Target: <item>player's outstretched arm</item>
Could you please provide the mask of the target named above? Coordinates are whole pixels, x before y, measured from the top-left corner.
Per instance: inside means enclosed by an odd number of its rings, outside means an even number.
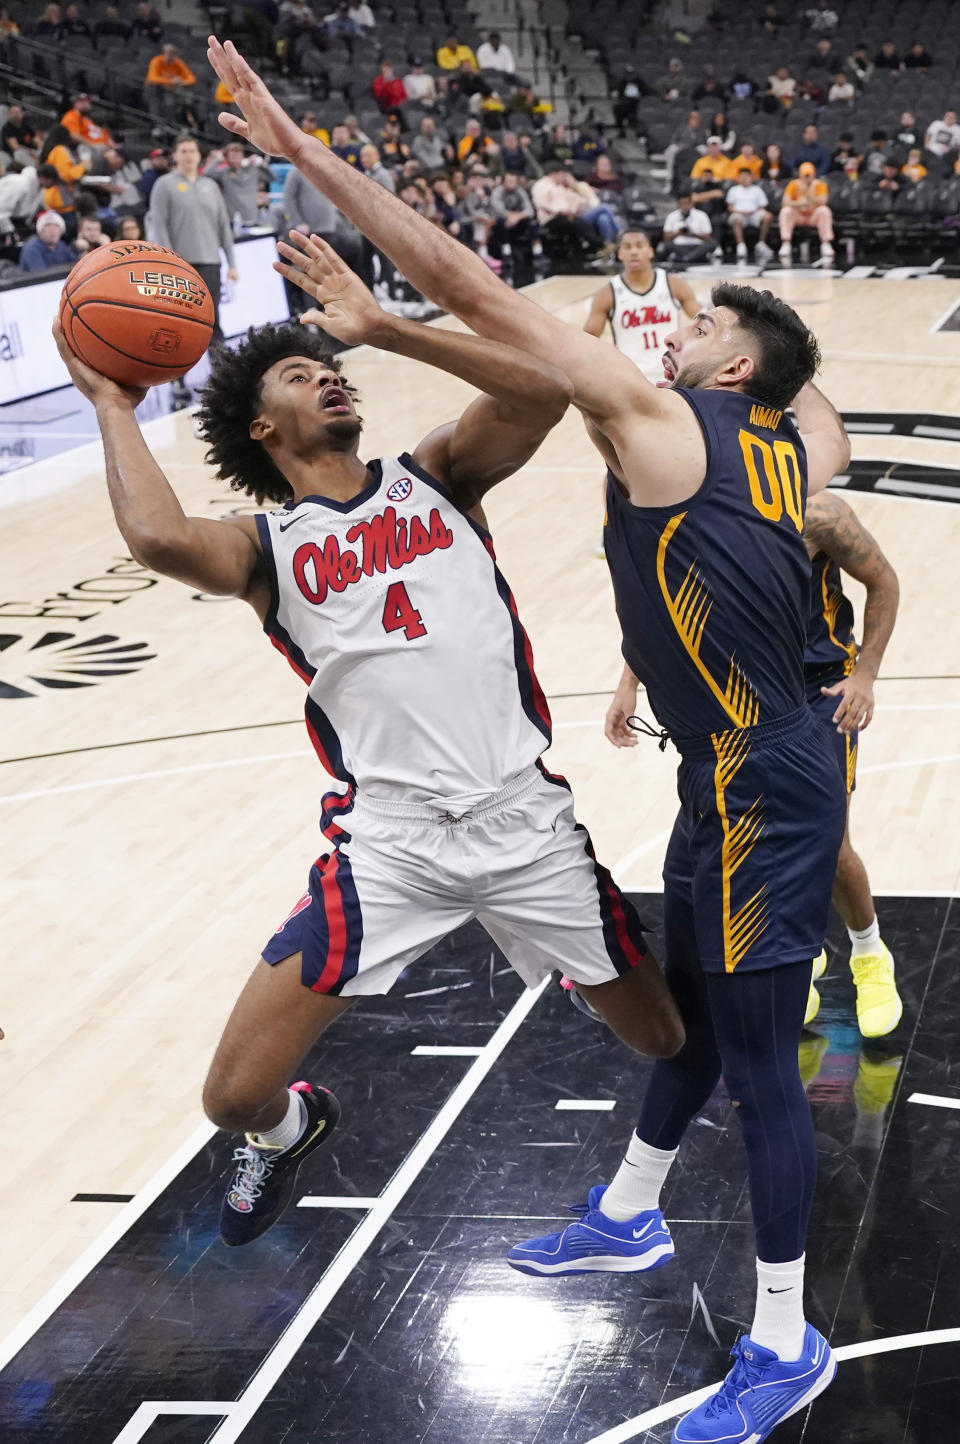
[[[850,459],[850,443],[841,416],[812,381],[805,384],[794,400],[793,407],[796,421],[807,456],[808,482],[808,496],[812,496],[827,487],[831,479],[846,468]]]
[[[863,634],[857,661],[849,676],[834,686],[821,688],[824,695],[838,698],[838,704],[832,720],[840,732],[851,732],[868,726],[874,714],[874,684],[895,623],[899,601],[899,582],[894,568],[850,506],[835,493],[825,492],[808,501],[804,522],[804,534],[807,541],[833,559],[838,566],[866,588]]]
[[[319,303],[319,309],[304,312],[300,322],[317,324],[346,344],[364,344],[421,361],[460,378],[483,393],[457,421],[437,429],[416,448],[415,459],[456,493],[458,503],[467,510],[479,503],[486,491],[522,466],[564,414],[571,399],[572,385],[560,369],[526,352],[487,339],[400,319],[383,310],[365,285],[327,243],[317,236],[306,237],[291,231],[290,242],[279,242],[282,259],[274,268]]]
[[[654,387],[622,354],[547,313],[494,277],[486,265],[459,243],[388,192],[331,153],[322,143],[302,132],[229,40],[224,46],[211,35],[207,54],[215,71],[229,89],[244,118],[221,111],[220,124],[271,154],[282,154],[378,247],[396,264],[411,284],[439,305],[459,317],[478,334],[523,349],[561,368],[573,383],[575,403],[605,431],[616,428],[616,420],[631,415],[674,413],[677,401]]]
[[[226,522],[187,517],[165,476],[146,445],[134,412],[146,392],[118,385],[80,361],[70,349],[58,320],[52,330],[61,356],[77,389],[94,404],[104,446],[108,489],[117,524],[133,558],[150,569],[184,582],[195,589],[219,595],[243,597],[256,607],[260,606],[254,590],[260,576],[259,559],[252,521]]]

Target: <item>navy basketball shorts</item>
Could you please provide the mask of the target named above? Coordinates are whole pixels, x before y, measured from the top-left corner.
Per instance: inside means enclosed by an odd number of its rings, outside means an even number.
[[[592,986],[614,980],[640,964],[647,955],[641,926],[633,908],[594,857],[587,832],[575,820],[569,788],[564,781],[532,766],[500,792],[456,817],[440,803],[421,804],[330,794],[321,825],[334,845],[310,869],[308,890],[268,943],[262,955],[270,965],[301,952],[301,981],[313,991],[345,996],[387,993],[406,967],[461,924],[477,918],[529,988],[558,968],[574,981]]]
[[[826,734],[826,742],[836,756],[845,780],[846,791],[848,796],[855,790],[858,749],[858,730],[845,734],[838,733],[836,724],[832,720],[840,701],[839,697],[827,697],[817,695],[807,699],[810,710]]]
[[[664,863],[667,958],[693,938],[704,972],[729,974],[812,960],[822,949],[837,858],[845,827],[846,795],[836,752],[824,746],[823,728],[806,708],[776,722],[714,734],[690,747],[685,743],[677,780],[681,806]]]

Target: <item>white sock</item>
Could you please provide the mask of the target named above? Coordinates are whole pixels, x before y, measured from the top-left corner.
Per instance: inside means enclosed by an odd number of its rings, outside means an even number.
[[[856,957],[864,954],[877,953],[881,944],[881,940],[878,920],[875,914],[873,921],[866,930],[859,931],[847,928],[852,947],[851,956]]]
[[[610,1185],[606,1189],[600,1201],[600,1211],[614,1221],[625,1222],[642,1212],[658,1208],[660,1193],[678,1150],[666,1151],[655,1148],[645,1143],[634,1133],[631,1137],[626,1155]]]
[[[758,1284],[756,1310],[750,1336],[754,1342],[774,1352],[784,1361],[793,1361],[799,1358],[804,1345],[805,1327],[803,1299],[805,1254],[798,1261],[776,1264],[765,1263],[757,1258]]]
[[[307,1120],[306,1111],[298,1092],[288,1089],[288,1104],[285,1116],[277,1126],[269,1130],[247,1136],[252,1146],[284,1150],[296,1143],[303,1133]]]

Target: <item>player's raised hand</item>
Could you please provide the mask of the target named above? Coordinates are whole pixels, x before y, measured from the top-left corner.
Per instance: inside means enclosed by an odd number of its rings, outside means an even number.
[[[57,348],[75,386],[96,408],[112,402],[119,402],[133,409],[142,402],[147,393],[145,388],[123,386],[102,375],[77,357],[68,344],[59,319],[55,318],[51,328]]]
[[[277,246],[285,262],[274,262],[274,268],[288,280],[319,302],[320,308],[305,312],[300,318],[302,324],[318,324],[335,338],[351,345],[369,341],[386,316],[371,292],[329,245],[316,235],[306,237],[296,231],[290,231],[291,244],[281,241]]]
[[[273,96],[264,82],[245,60],[230,40],[223,44],[212,34],[208,39],[208,58],[212,67],[233,97],[244,118],[240,118],[229,112],[220,112],[218,119],[223,127],[247,140],[268,155],[285,156],[292,161],[305,142],[305,135]]]

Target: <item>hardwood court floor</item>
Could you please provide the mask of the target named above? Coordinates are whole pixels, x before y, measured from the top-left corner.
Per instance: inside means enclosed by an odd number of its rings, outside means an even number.
[[[6,863],[0,881],[6,962],[0,983],[0,1067],[9,1141],[0,1189],[0,1337],[18,1324],[123,1205],[115,1202],[70,1202],[76,1194],[133,1195],[199,1124],[199,1086],[225,1016],[262,944],[298,895],[316,847],[316,816],[324,780],[300,723],[303,687],[263,638],[252,612],[239,604],[204,598],[131,564],[113,524],[95,450],[85,449],[17,474],[17,486],[65,484],[2,510],[0,616],[0,795]],[[488,512],[502,568],[515,591],[557,727],[548,765],[569,777],[600,856],[631,891],[656,891],[664,845],[675,808],[675,757],[646,744],[625,755],[603,742],[600,723],[621,665],[609,581],[594,553],[600,530],[600,464],[572,412],[525,470],[489,498]],[[883,670],[876,721],[862,742],[854,827],[877,893],[934,896],[959,892],[960,633],[954,620],[960,505],[875,492],[850,498],[901,574],[902,614]],[[960,370],[956,335],[933,329],[960,296],[958,283],[857,281],[790,274],[767,283],[798,307],[822,338],[825,390],[845,412],[952,414]],[[465,404],[467,387],[412,363],[361,351],[346,366],[364,396],[367,456],[406,450]],[[217,517],[248,503],[225,495],[205,469],[188,415],[151,422],[151,444],[188,510]],[[854,457],[955,470],[960,457],[956,440],[857,435]],[[578,324],[597,279],[569,276],[539,286],[536,299]]]

